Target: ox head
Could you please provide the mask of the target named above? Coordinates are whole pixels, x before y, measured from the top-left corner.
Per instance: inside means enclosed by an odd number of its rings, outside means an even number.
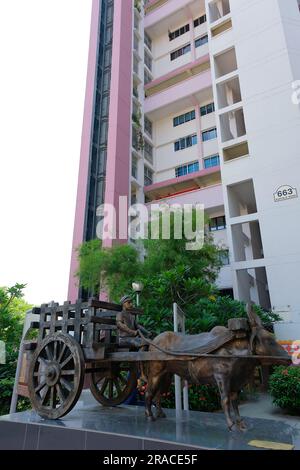
[[[254,354],[260,356],[277,356],[277,359],[263,359],[263,364],[279,364],[283,363],[284,364],[291,363],[291,360],[287,352],[279,345],[274,336],[263,327],[261,320],[258,316],[253,310],[252,306],[249,303],[247,306],[247,313],[249,321],[251,331],[250,342],[250,347],[253,353]]]

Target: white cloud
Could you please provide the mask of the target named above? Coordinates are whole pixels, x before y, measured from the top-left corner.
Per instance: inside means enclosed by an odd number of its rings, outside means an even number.
[[[0,0],[0,55],[1,59],[0,86],[0,285],[11,285],[17,282],[27,283],[26,300],[37,304],[53,300],[61,302],[67,298],[67,292],[78,170],[88,52],[91,6],[92,0]]]

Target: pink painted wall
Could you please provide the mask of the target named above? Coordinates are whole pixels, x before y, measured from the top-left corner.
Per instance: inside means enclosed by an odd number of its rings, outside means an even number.
[[[130,162],[131,136],[131,109],[132,87],[132,35],[133,27],[132,23],[133,15],[133,4],[132,0],[119,0],[115,2],[114,11],[114,26],[112,60],[112,72],[110,102],[108,140],[105,198],[105,203],[114,205],[118,215],[119,209],[119,196],[129,196]],[[109,247],[113,245],[114,240],[105,240],[102,246]],[[117,229],[117,240],[119,234]],[[119,240],[125,242],[128,240]]]
[[[71,302],[75,302],[78,296],[78,291],[77,280],[74,276],[78,267],[76,248],[83,242],[85,216],[86,196],[87,191],[90,145],[92,134],[92,121],[95,83],[97,54],[97,41],[101,3],[101,0],[93,0],[89,52],[87,77],[83,123],[80,158],[78,182],[76,207],[71,258],[68,293],[68,298]]]

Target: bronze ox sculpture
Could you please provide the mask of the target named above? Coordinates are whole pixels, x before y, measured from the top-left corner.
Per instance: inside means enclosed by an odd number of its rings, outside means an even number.
[[[229,430],[245,430],[246,426],[239,414],[238,395],[241,390],[249,381],[254,372],[256,366],[260,364],[289,363],[290,359],[287,353],[276,341],[273,335],[264,328],[259,317],[253,311],[249,305],[247,312],[248,319],[234,319],[229,321],[228,328],[217,326],[209,333],[189,336],[171,332],[162,333],[151,342],[147,341],[150,345],[149,350],[153,352],[158,350],[168,354],[178,355],[178,361],[155,361],[148,363],[143,363],[143,370],[147,380],[147,390],[145,396],[145,412],[148,419],[155,420],[151,409],[154,399],[156,402],[156,418],[162,418],[166,416],[161,407],[161,397],[170,387],[173,375],[176,374],[190,383],[197,384],[216,384],[219,390],[222,406]],[[190,353],[190,358],[184,359]],[[230,414],[233,410],[234,417]]]

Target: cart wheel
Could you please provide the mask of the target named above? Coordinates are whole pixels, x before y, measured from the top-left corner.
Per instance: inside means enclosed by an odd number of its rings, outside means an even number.
[[[116,406],[122,404],[131,394],[137,386],[137,369],[135,363],[117,363],[110,365],[110,368],[102,370],[101,372],[92,373],[91,376],[90,389],[95,399],[104,406]]]
[[[48,336],[43,340],[34,353],[30,364],[28,385],[30,398],[32,406],[41,417],[49,419],[57,419],[67,414],[75,405],[81,393],[83,386],[85,367],[84,357],[81,347],[72,336],[62,333],[56,333]]]

